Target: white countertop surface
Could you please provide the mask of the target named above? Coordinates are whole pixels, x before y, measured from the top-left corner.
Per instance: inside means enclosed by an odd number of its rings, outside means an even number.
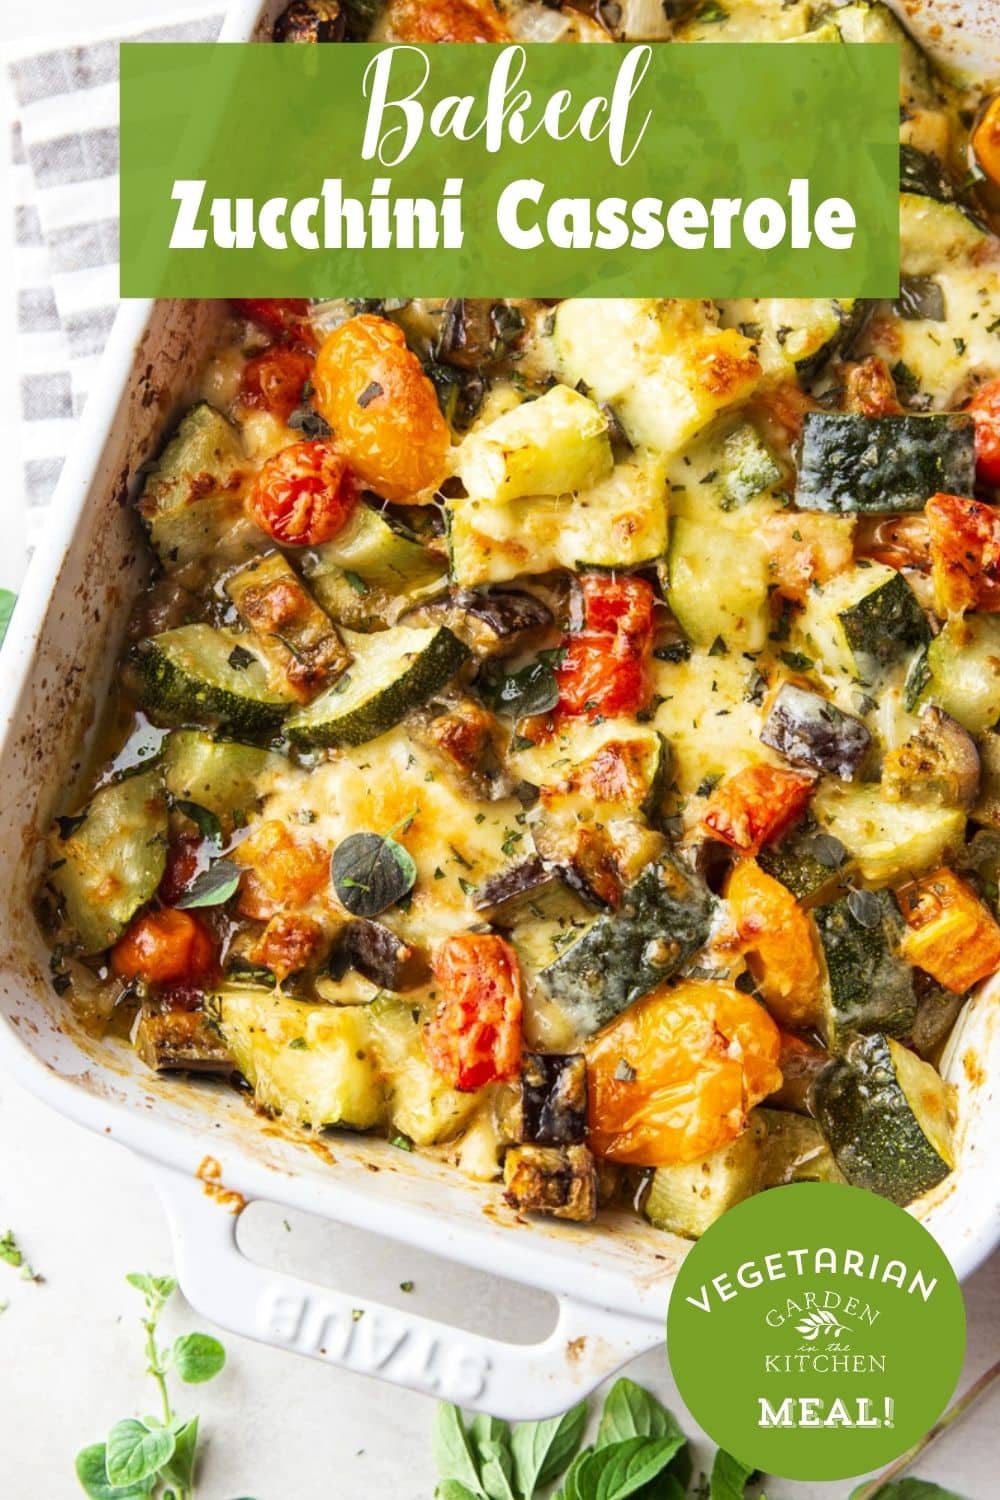
[[[166,1222],[146,1168],[125,1149],[89,1134],[55,1115],[0,1075],[0,1233],[10,1226],[45,1281],[31,1285],[0,1264],[0,1301],[10,1301],[0,1320],[0,1494],[7,1500],[70,1500],[81,1494],[72,1472],[77,1449],[104,1436],[113,1420],[152,1408],[152,1391],[143,1374],[138,1295],[124,1284],[127,1271],[169,1272],[171,1256]],[[179,1411],[202,1414],[205,1459],[198,1500],[381,1500],[430,1500],[436,1482],[429,1449],[433,1401],[287,1353],[226,1336],[230,1365],[214,1385],[180,1392]],[[465,1309],[478,1327],[530,1329],[539,1305],[487,1280],[347,1232],[294,1217],[286,1230],[277,1211],[259,1233],[275,1264],[301,1253],[300,1267],[356,1290],[413,1279],[413,1308],[442,1316],[448,1306]],[[921,1463],[919,1471],[972,1500],[991,1500],[997,1493],[999,1392],[994,1392]],[[4,524],[0,585],[16,586],[24,560],[19,543],[19,511],[10,487],[17,480],[15,376],[9,358],[0,363],[0,517]],[[969,1350],[963,1388],[1000,1355],[1000,1257],[968,1282]],[[3,8],[5,42],[40,35],[57,41],[61,27],[82,25],[78,0],[7,0]],[[636,1362],[628,1373],[654,1389],[697,1437],[658,1351]],[[851,1485],[767,1484],[769,1500],[841,1500]],[[135,0],[91,0],[85,14],[94,27],[136,20]],[[165,1333],[203,1325],[178,1298],[165,1319]],[[0,304],[0,335],[11,350],[14,308],[8,291]],[[709,1461],[712,1447],[702,1437],[697,1457]],[[6,175],[5,152],[0,152],[0,189]]]

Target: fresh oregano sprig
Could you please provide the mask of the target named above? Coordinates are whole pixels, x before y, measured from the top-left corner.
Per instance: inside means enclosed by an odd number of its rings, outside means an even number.
[[[513,1425],[480,1414],[467,1422],[457,1406],[439,1404],[433,1432],[433,1452],[441,1478],[435,1500],[543,1500],[656,1500],[746,1500],[748,1486],[753,1486],[756,1500],[766,1500],[757,1487],[760,1477],[742,1462],[721,1449],[716,1452],[710,1475],[700,1475],[692,1488],[693,1466],[686,1437],[672,1413],[644,1388],[623,1377],[614,1384],[605,1401],[593,1444],[581,1447],[589,1412],[584,1402],[559,1418]],[[962,1500],[957,1494],[927,1481],[905,1479],[863,1488],[865,1500]],[[861,1491],[854,1491],[850,1500],[861,1500]]]
[[[131,1273],[126,1279],[144,1298],[145,1355],[148,1373],[157,1385],[161,1415],[123,1419],[112,1426],[106,1441],[84,1448],[76,1458],[76,1474],[89,1500],[193,1500],[198,1436],[198,1417],[183,1419],[174,1412],[167,1379],[173,1373],[186,1384],[202,1384],[219,1374],[225,1363],[225,1352],[219,1340],[200,1332],[179,1335],[170,1345],[161,1345],[157,1335],[162,1312],[178,1287],[174,1278]]]

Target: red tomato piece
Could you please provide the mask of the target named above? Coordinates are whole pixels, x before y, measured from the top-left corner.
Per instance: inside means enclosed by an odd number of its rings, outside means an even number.
[[[232,299],[232,304],[237,311],[274,335],[282,337],[293,337],[299,342],[312,346],[315,344],[315,336],[308,321],[309,305],[308,299],[300,298],[284,299]]]
[[[803,812],[815,787],[813,777],[767,765],[758,765],[744,768],[717,787],[710,798],[701,823],[712,837],[745,854],[756,855],[763,845],[777,839]]]
[[[127,979],[138,978],[149,984],[174,985],[196,980],[209,974],[215,964],[215,943],[211,933],[199,919],[187,911],[165,908],[158,911],[145,913],[132,923],[112,951],[112,965],[118,976]]]
[[[166,865],[158,891],[158,898],[167,906],[174,906],[190,885],[201,867],[201,856],[202,840],[200,835],[185,834],[172,839],[168,847]]]
[[[969,498],[937,493],[927,502],[924,513],[928,526],[932,576],[937,610],[941,615],[956,614],[968,609],[990,612],[1000,611],[1000,513],[994,508]]]
[[[357,490],[343,455],[326,443],[317,440],[295,443],[272,455],[257,473],[247,499],[248,510],[258,526],[283,545],[310,546],[328,541],[340,531],[352,513],[357,501]]]
[[[507,29],[490,0],[391,0],[384,20],[394,40],[420,44],[446,42],[500,42],[508,36]]]
[[[968,405],[968,410],[975,420],[977,475],[983,483],[993,486],[1000,485],[1000,378],[981,387]]]
[[[426,1028],[426,1050],[433,1067],[453,1088],[472,1092],[492,1082],[516,1080],[520,1073],[522,1049],[522,998],[517,954],[503,938],[490,934],[464,934],[444,940],[433,955],[433,973],[442,993],[439,1007]]]
[[[285,423],[301,401],[303,387],[312,374],[313,360],[307,352],[280,345],[276,345],[251,358],[244,367],[241,377],[240,396],[243,405],[249,408],[268,411]]]
[[[648,705],[650,699],[655,597],[651,584],[640,578],[590,574],[579,577],[585,606],[582,628],[565,639],[566,654],[556,674],[559,692],[557,711],[567,715],[611,716],[636,713]]]

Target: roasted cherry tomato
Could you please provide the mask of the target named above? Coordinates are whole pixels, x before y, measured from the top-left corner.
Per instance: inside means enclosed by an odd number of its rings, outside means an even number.
[[[594,717],[633,714],[647,706],[652,692],[651,667],[654,632],[654,593],[650,584],[641,578],[585,574],[578,579],[583,597],[584,614],[582,628],[565,639],[566,654],[556,673],[559,695],[557,713]]]
[[[233,299],[233,306],[244,316],[275,335],[311,346],[315,345],[315,337],[308,320],[309,304],[308,299]]]
[[[250,359],[243,368],[240,386],[240,400],[248,408],[267,411],[285,423],[301,402],[303,386],[312,376],[313,358],[303,350],[281,345],[275,345]]]
[[[989,612],[1000,612],[1000,511],[973,499],[937,493],[926,504],[924,514],[929,531],[929,544],[936,608],[942,616],[960,613],[968,609]]]
[[[780,1024],[792,1027],[814,1026],[819,1020],[819,999],[821,991],[821,971],[810,919],[787,888],[760,868],[752,858],[738,861],[730,874],[725,893],[739,948],[746,954],[749,968],[770,1011]]]
[[[1000,486],[1000,378],[981,387],[969,403],[968,410],[975,420],[977,475],[984,484],[991,486]]]
[[[426,1050],[433,1067],[453,1088],[472,1092],[492,1082],[515,1080],[520,1074],[522,1047],[522,999],[518,959],[513,949],[503,938],[490,934],[464,934],[444,940],[434,953],[432,968],[441,993],[439,1006],[426,1029]]]
[[[252,833],[233,851],[232,858],[248,869],[242,883],[239,908],[243,915],[265,921],[287,909],[303,908],[323,887],[328,887],[330,878],[330,852],[311,839],[295,840],[283,821],[268,819],[257,824]]]
[[[116,974],[125,979],[138,978],[149,984],[164,986],[194,981],[209,974],[215,965],[215,943],[210,932],[197,917],[187,911],[166,908],[145,913],[133,922],[112,950],[112,964]]]
[[[387,319],[367,314],[351,318],[328,335],[318,354],[314,372],[315,406],[330,426],[354,473],[364,484],[389,501],[409,500],[443,480],[450,437],[433,385],[408,347],[401,329]]]
[[[686,981],[673,988],[661,988],[634,1003],[588,1044],[588,1143],[595,1154],[615,1162],[652,1167],[694,1161],[740,1135],[750,1109],[780,1086],[780,1034],[773,1020],[754,998],[722,982]]]
[[[419,44],[445,42],[499,42],[507,39],[508,33],[501,17],[490,0],[391,0],[383,23],[395,41]]]
[[[165,869],[158,891],[158,898],[167,906],[173,906],[190,886],[201,866],[202,839],[200,835],[184,834],[172,839],[169,844]]]
[[[329,444],[316,440],[295,443],[271,455],[256,475],[247,498],[247,508],[256,524],[283,545],[313,546],[330,540],[341,530],[351,515],[357,502],[357,490],[343,454]]]
[[[745,854],[756,855],[763,845],[776,839],[803,813],[815,787],[815,778],[779,767],[757,765],[744,768],[718,786],[712,793],[702,820],[703,827],[714,838]]]

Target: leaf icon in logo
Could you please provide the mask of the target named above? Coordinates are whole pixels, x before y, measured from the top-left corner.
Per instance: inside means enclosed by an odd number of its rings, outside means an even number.
[[[822,1331],[827,1338],[838,1337],[847,1331],[839,1322],[833,1314],[827,1311],[818,1311],[806,1316],[802,1321],[795,1325],[797,1331],[808,1341],[815,1341]]]

